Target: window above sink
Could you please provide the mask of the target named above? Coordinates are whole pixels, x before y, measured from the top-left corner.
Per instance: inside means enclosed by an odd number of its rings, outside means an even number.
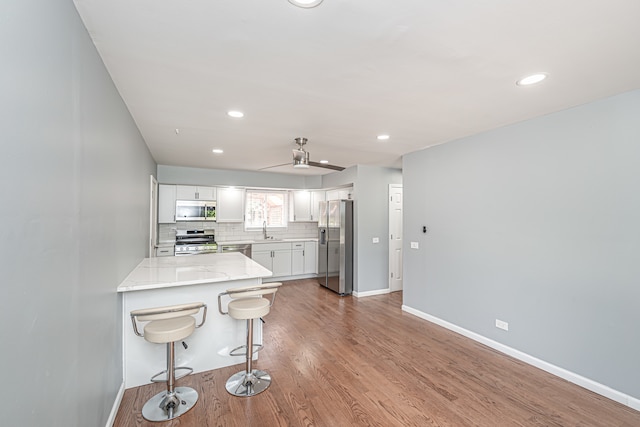
[[[254,229],[261,229],[266,224],[266,228],[286,228],[289,220],[288,215],[288,191],[256,190],[246,189],[245,204],[245,230]]]

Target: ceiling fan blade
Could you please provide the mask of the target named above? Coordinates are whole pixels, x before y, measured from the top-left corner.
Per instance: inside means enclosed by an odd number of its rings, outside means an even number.
[[[310,161],[307,163],[311,166],[318,167],[335,170],[337,171],[341,171],[345,169],[346,168],[334,165],[316,162]]]
[[[257,169],[258,170],[265,170],[274,168],[279,167],[290,165],[291,165],[291,162],[287,162],[289,163],[277,164],[279,165],[273,165]]]

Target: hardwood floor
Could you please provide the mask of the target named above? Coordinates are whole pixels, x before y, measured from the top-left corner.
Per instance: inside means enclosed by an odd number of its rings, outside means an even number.
[[[261,394],[246,399],[228,395],[224,386],[227,378],[244,367],[240,365],[192,375],[179,379],[177,386],[191,386],[199,392],[200,399],[192,410],[178,419],[160,424],[164,426],[332,426],[639,426],[640,413],[400,310],[403,296],[399,292],[366,298],[340,297],[309,280],[285,282],[279,291],[275,304],[264,325],[264,347],[254,368],[267,370],[273,378],[272,386]],[[145,401],[163,388],[165,384],[155,384],[126,390],[114,426],[159,426],[143,419],[140,412]]]

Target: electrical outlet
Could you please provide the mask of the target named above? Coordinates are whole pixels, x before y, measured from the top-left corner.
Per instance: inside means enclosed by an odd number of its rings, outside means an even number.
[[[375,243],[379,243],[379,238],[377,237],[373,237],[372,239],[372,243],[377,244]]]
[[[419,249],[419,243],[417,242],[410,242],[410,245],[411,249]]]
[[[500,329],[507,331],[509,330],[508,327],[508,322],[503,321],[498,319],[496,319],[495,322],[495,326]]]

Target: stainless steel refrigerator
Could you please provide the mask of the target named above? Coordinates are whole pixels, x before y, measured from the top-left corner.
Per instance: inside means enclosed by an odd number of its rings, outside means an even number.
[[[320,213],[318,225],[318,254],[319,284],[328,288],[341,295],[348,295],[352,293],[353,287],[353,200],[334,200],[326,202],[320,202]]]

